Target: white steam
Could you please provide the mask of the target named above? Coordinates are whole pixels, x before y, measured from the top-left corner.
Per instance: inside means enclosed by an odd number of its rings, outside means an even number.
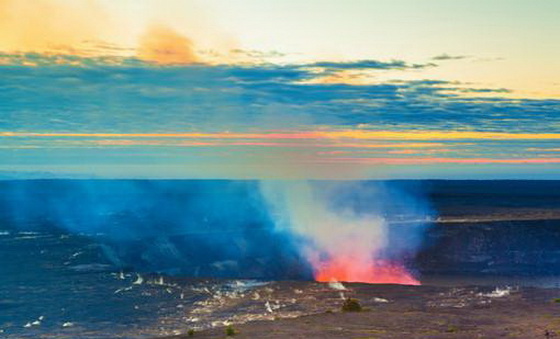
[[[277,227],[282,230],[286,230],[303,240],[305,244],[302,253],[314,266],[329,258],[338,258],[356,263],[350,268],[356,270],[368,270],[373,264],[377,254],[387,247],[387,224],[382,216],[373,214],[359,215],[351,209],[338,206],[331,206],[331,196],[335,190],[332,185],[327,188],[305,181],[283,181],[281,182],[261,182],[261,191],[269,204]],[[363,272],[353,272],[359,274]]]

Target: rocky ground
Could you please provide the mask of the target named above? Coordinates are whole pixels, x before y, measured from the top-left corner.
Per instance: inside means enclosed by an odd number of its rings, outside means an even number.
[[[298,298],[303,303],[316,301],[317,313],[293,318],[280,314],[267,320],[258,320],[240,324],[232,323],[231,327],[236,333],[234,338],[497,338],[501,337],[516,338],[549,338],[560,337],[560,298],[560,289],[527,288],[499,288],[476,286],[458,287],[403,286],[387,285],[346,284],[346,290],[335,291],[338,286],[325,287],[328,303],[318,294],[311,294],[302,299]],[[226,324],[209,329],[169,338],[215,338],[226,337]],[[307,283],[276,283],[266,288],[276,290],[278,299],[284,294],[306,288],[298,285]],[[360,302],[363,308],[362,312],[345,312],[341,310],[344,298],[354,298]],[[332,297],[337,294],[341,297],[336,303]]]

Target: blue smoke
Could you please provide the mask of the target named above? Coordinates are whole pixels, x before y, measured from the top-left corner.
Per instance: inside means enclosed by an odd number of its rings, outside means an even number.
[[[108,259],[118,268],[196,277],[216,277],[282,279],[312,279],[311,267],[298,250],[304,241],[288,229],[278,229],[257,181],[192,180],[16,180],[0,182],[0,227],[19,230],[68,233],[86,236],[101,244]],[[422,187],[409,184],[370,182],[335,183],[331,182],[312,182],[328,191],[333,210],[350,208],[357,213],[376,213],[396,222],[389,230],[390,243],[384,255],[390,258],[412,257],[421,243],[428,208],[417,199]]]

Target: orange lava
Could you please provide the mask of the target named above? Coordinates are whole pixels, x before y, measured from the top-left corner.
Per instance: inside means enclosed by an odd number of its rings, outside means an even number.
[[[377,261],[368,265],[364,265],[352,260],[337,259],[335,258],[315,265],[315,280],[319,282],[329,282],[333,281],[348,282],[359,282],[377,284],[390,284],[413,285],[420,285],[420,282],[413,277],[403,266],[385,261]]]

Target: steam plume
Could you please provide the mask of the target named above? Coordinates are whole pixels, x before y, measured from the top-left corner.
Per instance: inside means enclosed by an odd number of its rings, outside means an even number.
[[[407,271],[408,258],[412,258],[420,243],[427,209],[414,193],[417,189],[392,183],[369,182],[293,181],[272,182],[191,180],[179,181],[153,180],[16,180],[0,182],[0,214],[3,228],[27,231],[60,231],[89,236],[101,245],[107,260],[120,269],[132,267],[141,272],[162,272],[187,276],[276,279],[304,279],[413,284],[418,283]],[[396,227],[392,219],[402,219],[403,215],[409,220],[415,217],[419,222]]]
[[[380,209],[375,207],[364,213],[357,211],[347,204],[336,206],[339,202],[334,196],[338,190],[336,185],[328,188],[307,182],[261,182],[261,190],[269,203],[278,227],[284,231],[288,229],[305,244],[301,249],[302,254],[312,265],[315,279],[319,281],[343,281],[377,283],[420,284],[408,271],[397,258],[388,258],[384,255],[389,246],[388,222],[383,216]],[[360,190],[355,185],[353,190]]]

